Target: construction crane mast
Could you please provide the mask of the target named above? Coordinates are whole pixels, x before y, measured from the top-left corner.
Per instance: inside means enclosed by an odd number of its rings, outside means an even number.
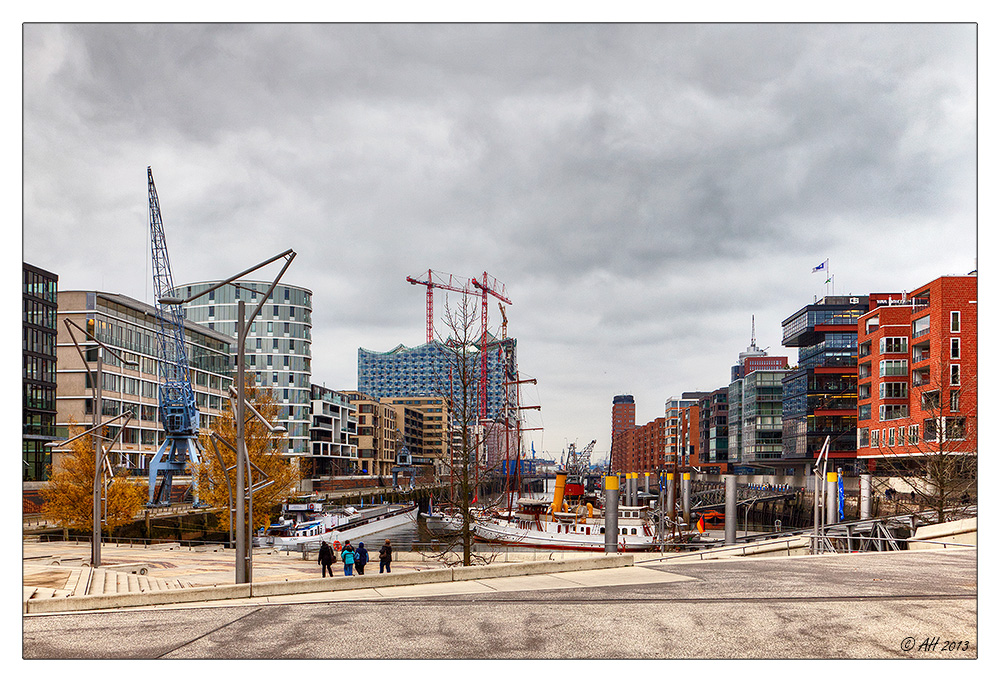
[[[471,281],[473,286],[481,290],[482,339],[481,350],[481,374],[479,404],[479,414],[480,420],[485,420],[487,415],[487,394],[488,380],[487,357],[488,335],[488,296],[492,295],[504,303],[512,305],[511,300],[506,296],[505,285],[501,283],[484,272],[481,282],[474,278]]]
[[[195,505],[199,503],[194,466],[200,461],[197,441],[200,417],[190,379],[190,371],[185,343],[184,317],[180,304],[163,304],[160,299],[173,293],[174,286],[158,199],[150,166],[147,167],[148,193],[154,292],[157,324],[156,335],[158,348],[160,385],[158,395],[159,413],[166,437],[149,465],[149,506],[169,506],[173,475],[182,472],[190,464]]]
[[[468,280],[446,273],[436,273],[429,269],[425,280],[407,276],[407,281],[412,284],[426,286],[426,339],[428,344],[434,342],[434,314],[433,309],[434,305],[433,290],[437,288],[460,293],[467,295],[473,292]]]

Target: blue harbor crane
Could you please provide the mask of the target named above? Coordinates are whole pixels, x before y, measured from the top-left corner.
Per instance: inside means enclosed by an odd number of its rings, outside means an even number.
[[[174,287],[158,199],[150,166],[147,167],[148,191],[154,292],[157,324],[156,332],[160,383],[158,393],[159,415],[166,436],[149,466],[149,507],[170,506],[173,476],[190,467],[194,505],[198,505],[195,465],[199,462],[198,433],[200,417],[190,379],[190,370],[185,343],[184,315],[180,304],[163,303],[161,299],[172,294]]]

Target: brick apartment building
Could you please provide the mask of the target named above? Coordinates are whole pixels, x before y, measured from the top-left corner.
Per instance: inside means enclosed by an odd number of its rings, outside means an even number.
[[[943,276],[915,289],[910,293],[870,295],[870,310],[858,320],[858,413],[857,456],[869,460],[869,470],[879,471],[879,460],[919,455],[944,448],[947,452],[977,452],[977,276],[975,272],[965,276]]]

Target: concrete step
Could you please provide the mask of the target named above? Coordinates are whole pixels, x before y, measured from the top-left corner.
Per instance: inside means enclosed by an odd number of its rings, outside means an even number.
[[[99,595],[105,593],[105,570],[100,568],[95,568],[92,573],[90,587],[88,594],[91,595]]]
[[[91,571],[90,567],[82,567],[78,569],[73,569],[67,582],[66,587],[74,596],[81,596],[86,594],[87,581],[88,581]]]

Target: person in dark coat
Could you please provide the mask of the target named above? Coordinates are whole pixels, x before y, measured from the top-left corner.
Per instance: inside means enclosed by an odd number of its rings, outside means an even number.
[[[363,543],[365,542],[359,542],[359,544],[356,552],[355,565],[358,575],[364,575],[364,568],[369,560],[369,554]]]
[[[323,573],[322,577],[327,577],[327,572],[329,572],[329,577],[333,577],[332,565],[336,559],[332,548],[324,540],[320,546],[318,561],[322,566]]]
[[[389,539],[386,539],[383,546],[379,549],[380,569],[380,574],[384,572],[391,573],[391,568],[392,552]]]

